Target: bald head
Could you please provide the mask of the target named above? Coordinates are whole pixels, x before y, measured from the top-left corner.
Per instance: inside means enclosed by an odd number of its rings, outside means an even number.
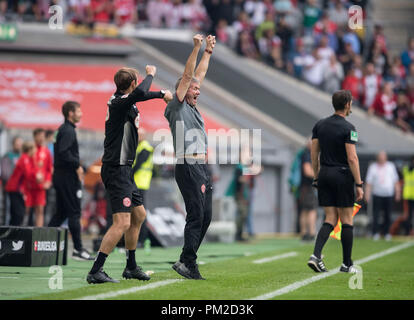
[[[383,164],[387,162],[387,155],[385,151],[380,151],[377,155],[377,162],[381,164]]]

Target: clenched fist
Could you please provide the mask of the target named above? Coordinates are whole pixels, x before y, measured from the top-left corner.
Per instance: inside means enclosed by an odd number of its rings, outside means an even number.
[[[203,40],[203,35],[199,34],[197,34],[193,37],[194,47],[199,48],[201,47]]]
[[[173,95],[172,95],[171,91],[167,90],[165,92],[164,98],[163,98],[166,103],[168,103],[173,99]]]
[[[214,46],[215,46],[216,42],[215,36],[209,35],[206,39],[207,44],[206,45],[206,49],[211,50],[213,50]]]
[[[146,68],[146,74],[149,75],[155,76],[156,71],[156,67],[152,65],[147,65]]]

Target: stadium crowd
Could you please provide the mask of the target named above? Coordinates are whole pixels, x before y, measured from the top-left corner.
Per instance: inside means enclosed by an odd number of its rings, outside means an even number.
[[[74,23],[91,26],[95,23],[114,23],[119,26],[129,24],[159,28],[188,28],[215,34],[218,41],[231,47],[241,55],[254,59],[259,59],[272,66],[325,91],[331,93],[341,88],[350,90],[354,98],[354,103],[372,114],[376,114],[406,132],[414,132],[414,39],[409,39],[407,47],[400,55],[391,56],[381,25],[377,25],[370,40],[366,41],[364,31],[352,30],[348,27],[348,8],[352,5],[358,5],[365,9],[369,4],[369,0],[172,0],[25,0],[21,1],[1,0],[0,4],[1,20],[13,13],[18,20],[28,14],[34,16],[36,20],[46,20],[49,16],[48,9],[50,5],[57,4],[63,7],[65,19]]]

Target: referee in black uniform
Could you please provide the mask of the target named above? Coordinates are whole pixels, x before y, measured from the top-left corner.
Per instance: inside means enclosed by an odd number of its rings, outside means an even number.
[[[108,255],[114,248],[124,234],[127,257],[124,271],[122,276],[127,279],[149,280],[150,278],[135,262],[135,252],[141,227],[146,215],[142,195],[137,188],[133,176],[132,165],[134,161],[138,142],[138,132],[140,121],[140,114],[135,102],[158,98],[172,99],[171,91],[149,91],[154,76],[156,72],[156,67],[148,65],[146,69],[146,77],[138,86],[138,71],[131,68],[122,68],[114,75],[114,81],[117,89],[108,102],[108,107],[105,126],[104,154],[102,160],[101,176],[109,199],[113,215],[113,223],[106,233],[101,244],[98,255],[87,277],[87,283],[120,282],[107,275],[103,270],[103,266]]]
[[[317,236],[314,251],[308,262],[308,266],[316,272],[326,272],[327,270],[321,257],[322,250],[339,217],[342,223],[341,240],[343,251],[343,263],[340,269],[341,272],[356,272],[351,259],[353,240],[353,208],[355,200],[359,201],[363,199],[363,191],[358,158],[355,145],[358,140],[358,135],[354,126],[345,119],[352,111],[352,94],[346,90],[341,90],[334,93],[332,97],[332,103],[335,111],[333,115],[317,122],[312,131],[311,161],[315,177],[313,185],[318,188],[318,195],[319,205],[325,208],[325,220]]]
[[[93,260],[88,251],[83,248],[81,238],[81,226],[80,222],[81,214],[81,206],[83,169],[80,165],[79,156],[79,148],[75,129],[82,116],[82,112],[79,103],[74,101],[67,101],[62,105],[62,110],[65,120],[58,130],[54,147],[54,163],[53,184],[56,191],[57,210],[49,223],[49,227],[59,227],[67,217],[69,228],[71,233],[74,245],[73,258],[77,260]]]

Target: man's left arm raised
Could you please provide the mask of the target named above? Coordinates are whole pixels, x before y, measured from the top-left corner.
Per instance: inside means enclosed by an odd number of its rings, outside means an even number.
[[[213,51],[216,41],[215,36],[209,35],[206,39],[206,47],[200,62],[199,63],[196,69],[195,73],[195,77],[200,83],[200,87],[201,85],[207,72],[211,55]]]

